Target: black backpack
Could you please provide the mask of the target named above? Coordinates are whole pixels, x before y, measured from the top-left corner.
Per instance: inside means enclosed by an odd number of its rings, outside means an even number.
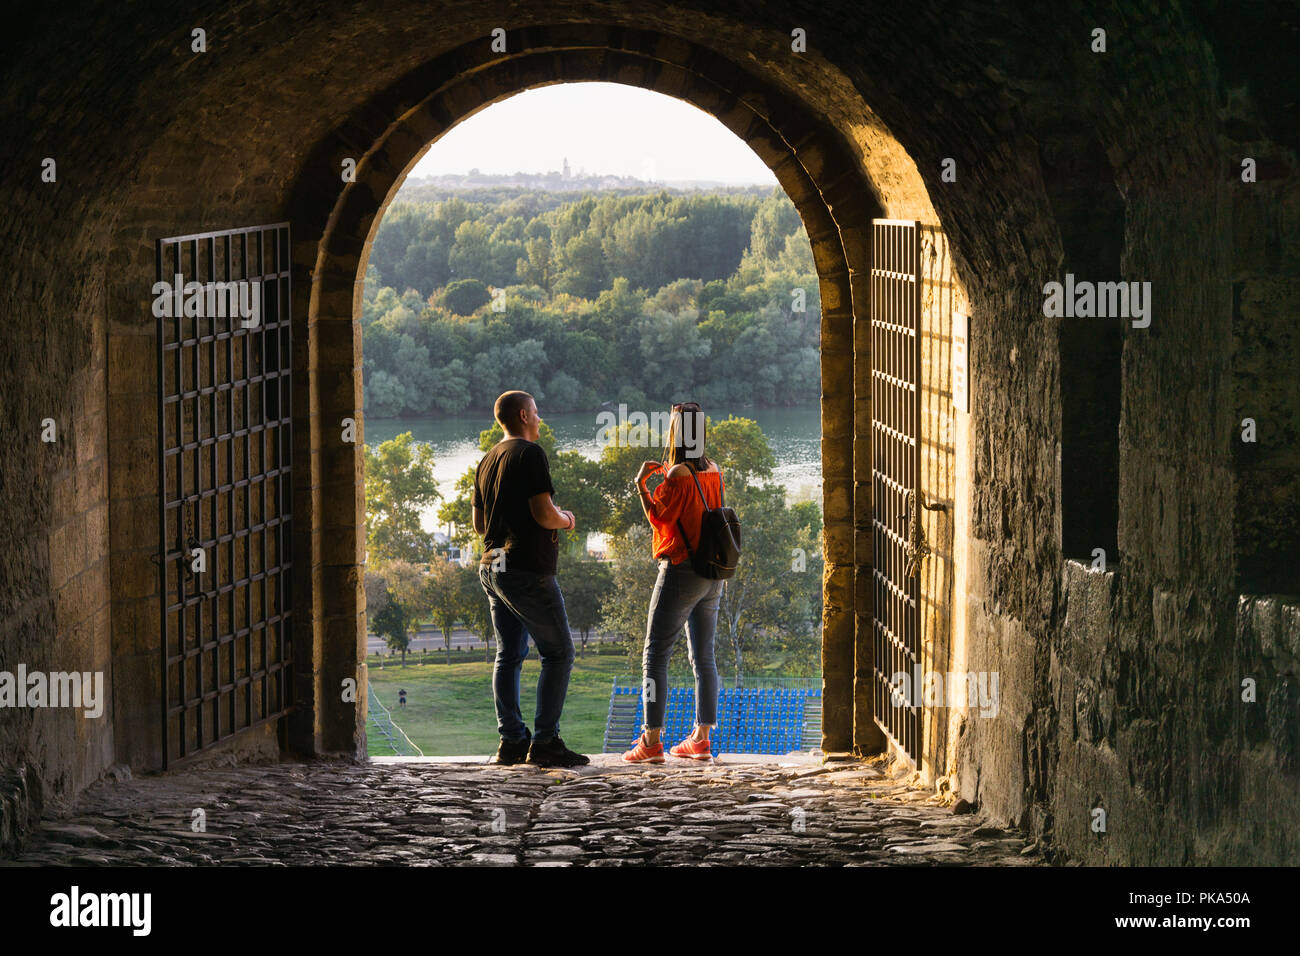
[[[725,491],[722,495],[720,508],[710,509],[704,496],[695,469],[688,465],[704,506],[698,545],[694,553],[690,551],[689,540],[679,518],[677,523],[690,557],[695,573],[707,579],[729,579],[735,574],[740,554],[741,532],[739,522],[734,510],[725,505]]]

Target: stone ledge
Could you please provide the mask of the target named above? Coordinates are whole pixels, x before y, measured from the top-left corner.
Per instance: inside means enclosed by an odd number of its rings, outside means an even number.
[[[0,857],[15,856],[22,850],[26,836],[33,822],[39,818],[41,810],[40,790],[38,782],[29,778],[26,768],[0,769]]]
[[[1300,596],[1284,595],[1243,595],[1238,596],[1236,617],[1239,638],[1245,638],[1257,648],[1262,656],[1276,662],[1278,671],[1288,673],[1300,672]]]

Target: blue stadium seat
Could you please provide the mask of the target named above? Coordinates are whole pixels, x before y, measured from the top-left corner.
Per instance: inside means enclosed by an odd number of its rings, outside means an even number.
[[[718,725],[713,733],[714,753],[730,752],[783,753],[803,747],[811,700],[820,703],[821,687],[807,688],[719,688]],[[613,686],[609,721],[606,733],[606,750],[622,750],[631,745],[644,722],[645,710],[640,685]],[[669,747],[693,730],[696,708],[694,684],[686,678],[681,685],[668,688],[663,735]]]

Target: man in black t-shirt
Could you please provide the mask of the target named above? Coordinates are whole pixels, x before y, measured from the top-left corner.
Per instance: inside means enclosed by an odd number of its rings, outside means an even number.
[[[487,597],[498,647],[492,680],[500,743],[494,762],[508,766],[523,761],[543,766],[581,766],[590,760],[565,748],[558,727],[575,653],[563,598],[556,580],[559,530],[577,526],[573,513],[555,508],[547,455],[537,443],[541,422],[533,396],[518,390],[502,393],[493,411],[506,436],[488,451],[476,469],[472,502],[473,527],[483,537],[484,551],[479,568],[480,580]],[[531,636],[543,660],[536,694],[535,737],[530,735],[519,708],[519,676]]]

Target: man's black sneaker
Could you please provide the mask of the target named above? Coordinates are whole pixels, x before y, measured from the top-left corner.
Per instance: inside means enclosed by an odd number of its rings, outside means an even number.
[[[527,753],[527,763],[544,767],[574,767],[587,765],[590,761],[587,756],[569,750],[560,737],[556,736],[545,740],[534,740]]]
[[[502,738],[495,756],[489,760],[489,764],[507,766],[514,765],[524,762],[530,752],[531,735],[517,741],[512,741]]]

